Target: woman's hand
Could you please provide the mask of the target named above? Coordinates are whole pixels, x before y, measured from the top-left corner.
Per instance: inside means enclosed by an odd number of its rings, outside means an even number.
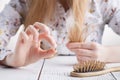
[[[78,61],[79,62],[90,60],[97,60],[105,62],[107,62],[107,58],[109,53],[109,48],[107,47],[105,47],[99,44],[94,42],[85,43],[81,43],[77,42],[79,43],[75,42],[77,43],[68,43],[67,45],[68,49],[75,53]]]
[[[50,36],[48,28],[43,24],[39,23],[35,23],[34,25],[30,25],[26,30],[25,32],[21,32],[19,36],[15,50],[15,54],[10,54],[12,55],[7,56],[6,61],[9,66],[18,67],[27,65],[35,62],[39,60],[40,59],[49,57],[55,54],[56,52],[55,47],[56,49],[56,44],[52,37]],[[41,43],[40,45],[40,41],[43,39],[46,39],[53,47],[51,49],[47,50],[42,50],[40,47]],[[41,32],[40,34],[38,31],[39,29]]]

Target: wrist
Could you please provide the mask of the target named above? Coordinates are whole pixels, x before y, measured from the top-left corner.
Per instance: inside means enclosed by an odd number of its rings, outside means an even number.
[[[12,53],[12,54],[7,55],[4,59],[2,63],[3,63],[3,65],[10,67],[20,67],[24,65],[22,64],[21,64],[19,60],[18,61],[16,56],[14,56],[16,55]]]
[[[120,57],[119,59],[120,53],[118,52],[120,52],[120,51],[119,51],[120,47],[107,46],[106,48],[107,50],[105,54],[106,54],[105,61],[105,62],[109,63],[113,63],[120,62]]]
[[[104,62],[107,63],[111,63],[112,61],[110,55],[111,57],[111,48],[107,46],[105,46],[105,51],[104,55],[105,53],[104,58]]]
[[[105,46],[103,46],[99,49],[98,56],[97,60],[103,62],[108,63],[106,62],[110,62],[108,61],[109,59],[109,48]]]

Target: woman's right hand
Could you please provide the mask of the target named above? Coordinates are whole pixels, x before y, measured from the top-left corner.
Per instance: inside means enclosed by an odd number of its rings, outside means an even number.
[[[15,50],[15,54],[14,54],[7,56],[6,60],[7,58],[8,60],[6,61],[10,63],[8,64],[12,63],[14,64],[10,66],[14,66],[17,67],[27,65],[35,62],[39,60],[40,59],[49,57],[55,54],[56,52],[55,47],[56,49],[56,44],[54,40],[50,35],[49,33],[50,33],[47,27],[45,27],[47,26],[43,24],[36,22],[38,23],[33,24],[35,25],[30,25],[26,30],[25,32],[21,32],[19,36]],[[47,50],[42,50],[40,47],[41,44],[40,43],[41,39],[46,39],[53,47],[51,49]],[[42,31],[40,34],[38,31],[38,30]],[[10,58],[11,57],[13,58]]]

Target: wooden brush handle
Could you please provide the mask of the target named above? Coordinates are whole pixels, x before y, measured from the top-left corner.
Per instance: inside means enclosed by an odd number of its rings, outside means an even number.
[[[76,77],[86,77],[97,76],[105,74],[111,72],[115,72],[120,71],[120,66],[118,67],[114,67],[106,69],[100,71],[92,72],[79,73],[73,71],[73,72],[70,73],[71,76]]]

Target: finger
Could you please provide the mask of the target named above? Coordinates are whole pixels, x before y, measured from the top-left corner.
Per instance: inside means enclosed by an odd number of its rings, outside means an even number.
[[[38,41],[38,31],[31,25],[26,29],[26,33],[29,35],[33,35],[33,37],[34,41]]]
[[[26,28],[25,33],[26,31],[27,35],[31,35],[30,29],[31,28],[29,27],[33,25],[30,25]]]
[[[96,49],[97,47],[97,43],[92,42],[88,43],[80,43],[76,42],[78,43],[68,43],[67,46],[69,49],[77,49],[75,48],[80,49],[91,49],[89,50],[93,49]]]
[[[40,57],[45,58],[51,57],[55,55],[56,54],[56,50],[54,49],[45,50],[39,49]]]
[[[99,44],[95,42],[87,42],[89,43],[84,43],[80,45],[84,47],[84,48],[93,50],[98,48]]]
[[[57,46],[56,42],[54,40],[50,35],[46,35],[45,33],[41,33],[39,36],[39,40],[40,40],[44,39],[50,43],[53,48],[56,48]]]
[[[69,49],[80,48],[81,48],[81,44],[83,43],[75,42],[73,43],[68,43],[67,46]]]
[[[93,59],[90,57],[77,56],[77,58],[78,62],[82,64],[83,63],[85,62],[83,61],[89,61]]]
[[[19,38],[20,39],[25,42],[27,42],[29,38],[27,34],[25,32],[21,32]]]
[[[42,32],[47,33],[45,34],[50,34],[50,31],[48,27],[44,24],[37,22],[34,24],[34,26],[36,29],[41,31]]]
[[[80,56],[93,57],[95,55],[93,55],[91,50],[81,49],[71,49],[72,52],[75,52],[76,55]]]

